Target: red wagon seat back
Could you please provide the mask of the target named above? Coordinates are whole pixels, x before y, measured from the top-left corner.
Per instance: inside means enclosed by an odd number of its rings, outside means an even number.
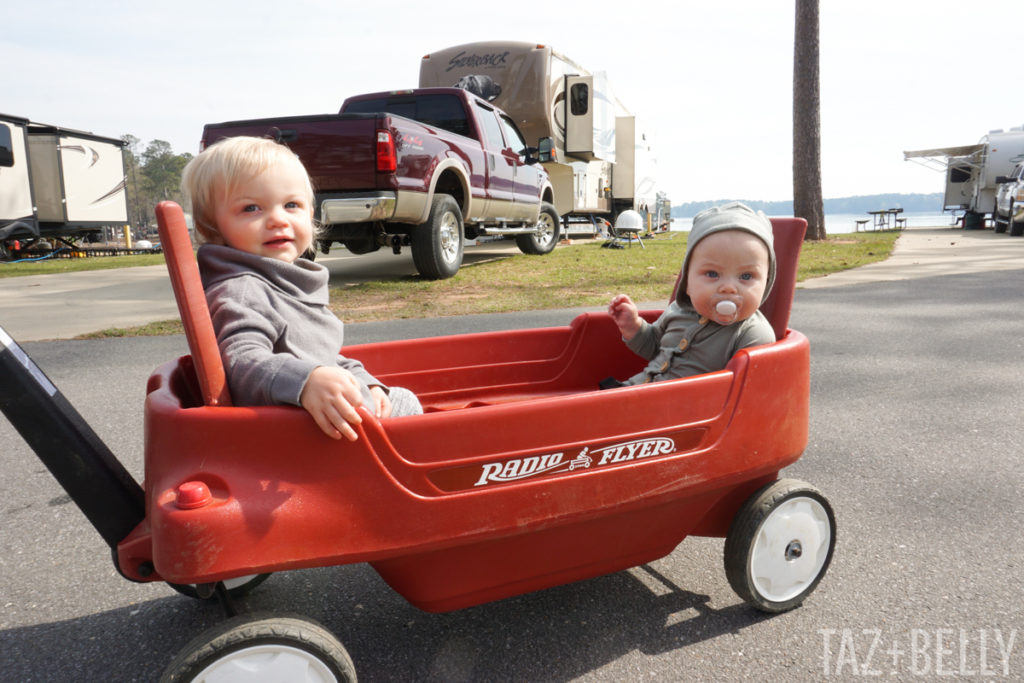
[[[204,404],[211,406],[224,406],[231,405],[224,367],[219,350],[186,221],[181,207],[174,202],[166,201],[158,204],[155,210],[161,243],[179,312],[184,328]]]
[[[776,259],[776,277],[772,290],[760,309],[772,326],[777,340],[781,340],[785,335],[788,325],[797,278],[799,256],[807,226],[806,220],[802,218],[782,217],[770,219],[773,228],[774,248]],[[675,300],[682,275],[682,271],[677,277],[670,302]]]

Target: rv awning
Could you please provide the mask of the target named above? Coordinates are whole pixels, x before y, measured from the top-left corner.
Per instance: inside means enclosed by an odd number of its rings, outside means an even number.
[[[972,155],[982,151],[985,148],[983,144],[970,145],[910,151],[904,151],[904,155],[905,161],[912,158],[935,157],[963,157]]]

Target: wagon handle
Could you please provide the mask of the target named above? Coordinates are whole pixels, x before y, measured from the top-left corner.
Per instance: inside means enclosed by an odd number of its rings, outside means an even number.
[[[116,547],[145,517],[144,493],[140,486],[59,390],[10,336],[0,326],[0,409],[112,549]]]

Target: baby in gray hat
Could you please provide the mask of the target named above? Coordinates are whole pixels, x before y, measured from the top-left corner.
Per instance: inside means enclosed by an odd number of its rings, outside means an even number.
[[[676,298],[652,325],[639,317],[637,305],[623,293],[612,299],[608,309],[629,349],[650,361],[643,371],[622,382],[610,377],[599,384],[604,389],[689,376],[723,369],[738,349],[775,342],[775,334],[769,322],[758,309],[768,295],[775,278],[775,262],[772,227],[766,216],[737,201],[702,211],[694,218],[682,266],[682,277]]]

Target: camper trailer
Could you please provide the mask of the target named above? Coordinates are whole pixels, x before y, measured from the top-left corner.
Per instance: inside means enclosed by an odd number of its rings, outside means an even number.
[[[61,241],[70,238],[99,234],[105,226],[124,226],[127,222],[127,203],[122,141],[73,130],[35,123],[23,118],[0,114],[0,258],[8,258],[17,247],[24,247],[44,238]]]
[[[1024,161],[1024,127],[1016,127],[1007,131],[994,130],[983,136],[978,144],[903,152],[906,160],[912,160],[945,172],[944,210],[964,210],[964,227],[973,228],[982,227],[986,213],[995,216],[996,194],[998,187],[997,177],[1010,175],[1016,163]]]
[[[427,54],[421,61],[419,87],[465,87],[509,113],[528,141],[548,137],[554,139],[555,159],[544,164],[553,185],[555,209],[566,219],[592,214],[605,215],[612,220],[627,208],[642,212],[653,225],[657,194],[655,162],[647,137],[634,116],[613,95],[603,72],[591,72],[548,46],[522,42],[495,41],[466,44]]]

